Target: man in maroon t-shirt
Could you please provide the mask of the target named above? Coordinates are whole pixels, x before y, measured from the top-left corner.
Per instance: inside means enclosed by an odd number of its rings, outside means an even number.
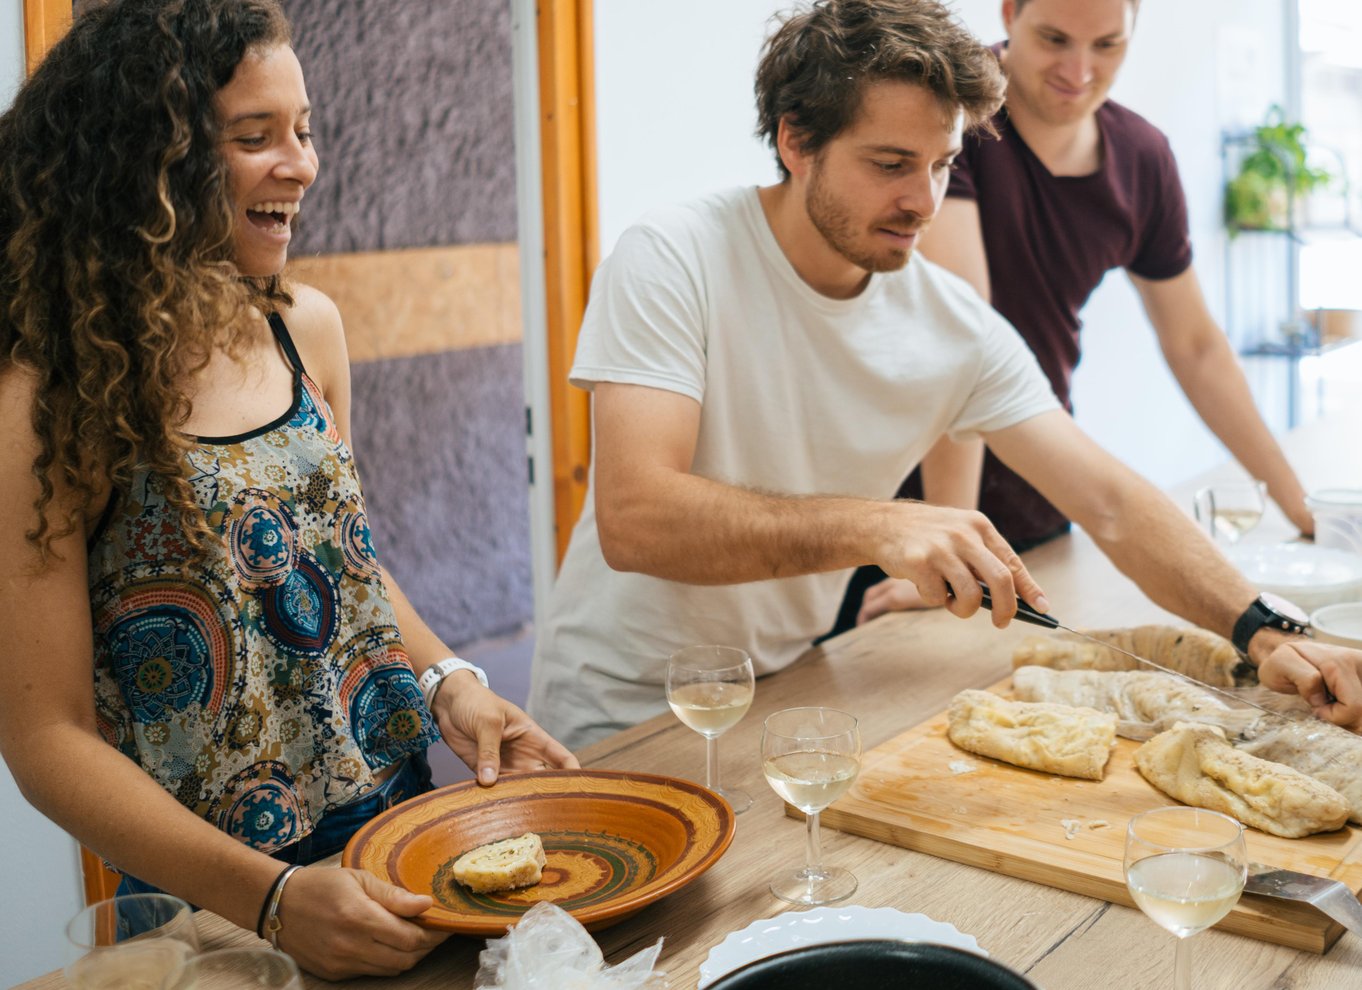
[[[923,255],[964,277],[1014,325],[1035,353],[1061,402],[1071,411],[1071,377],[1080,357],[1080,310],[1109,269],[1124,268],[1137,289],[1172,372],[1206,424],[1255,478],[1261,479],[1289,519],[1306,534],[1314,528],[1300,483],[1259,414],[1233,351],[1208,310],[1192,266],[1185,197],[1167,138],[1141,116],[1105,98],[1125,55],[1139,0],[1003,0],[1002,13],[1009,41],[995,48],[1008,78],[1007,103],[993,120],[999,136],[967,135],[945,200],[921,248]],[[1023,550],[1068,531],[1069,519],[977,442],[956,445],[944,437],[898,494],[942,504],[979,508],[1016,549]],[[863,593],[880,575],[857,572],[838,618],[838,631],[888,610],[919,604],[910,582],[885,582]]]

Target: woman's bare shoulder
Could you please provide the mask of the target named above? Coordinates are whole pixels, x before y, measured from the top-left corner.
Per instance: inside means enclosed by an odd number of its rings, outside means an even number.
[[[349,367],[343,322],[340,312],[336,305],[326,294],[315,288],[299,283],[289,285],[295,304],[281,313],[304,363],[314,379],[324,386],[337,375],[344,375],[348,380]]]
[[[294,301],[293,306],[281,313],[295,338],[302,336],[321,338],[339,337],[343,342],[343,326],[340,311],[330,297],[321,291],[311,286],[296,282],[290,284],[289,289]]]

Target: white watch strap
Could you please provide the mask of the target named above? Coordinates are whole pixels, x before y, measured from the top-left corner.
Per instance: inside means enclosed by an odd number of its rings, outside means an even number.
[[[488,679],[484,671],[475,665],[456,656],[451,656],[430,666],[421,675],[417,683],[429,708],[432,704],[434,696],[439,686],[447,676],[461,670],[467,670],[473,673],[483,687],[489,687]]]

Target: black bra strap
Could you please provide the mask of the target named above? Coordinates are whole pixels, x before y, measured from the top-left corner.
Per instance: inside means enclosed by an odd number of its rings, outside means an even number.
[[[269,314],[268,321],[275,337],[284,351],[293,368],[299,372],[305,374],[305,369],[291,336],[281,316],[277,312]]]

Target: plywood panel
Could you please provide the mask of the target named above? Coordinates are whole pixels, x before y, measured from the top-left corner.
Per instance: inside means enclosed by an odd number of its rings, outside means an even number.
[[[335,301],[344,319],[351,362],[355,363],[518,342],[522,339],[518,252],[516,244],[487,244],[329,255],[293,259],[288,270],[293,279],[320,289]]]
[[[1141,811],[1177,803],[1148,784],[1134,768],[1132,757],[1138,743],[1120,739],[1102,781],[1084,781],[1029,771],[957,749],[946,736],[946,715],[942,713],[869,751],[854,789],[821,815],[829,826],[954,861],[1133,907],[1123,876],[1124,829],[1129,820]],[[1246,838],[1250,860],[1342,880],[1354,891],[1362,890],[1362,830],[1349,827],[1302,839],[1285,839],[1248,829]],[[1342,928],[1311,908],[1245,896],[1217,928],[1312,952],[1324,952],[1342,933]],[[1007,694],[1011,678],[993,686],[996,693]],[[1080,823],[1070,837],[1064,821]]]

